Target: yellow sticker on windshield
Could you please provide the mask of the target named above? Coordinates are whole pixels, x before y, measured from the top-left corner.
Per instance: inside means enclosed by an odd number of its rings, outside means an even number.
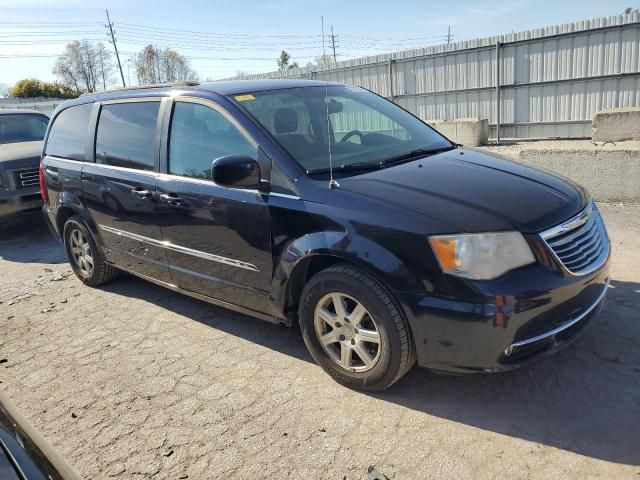
[[[246,101],[253,100],[255,99],[255,96],[251,94],[246,94],[242,95],[237,95],[236,94],[235,99],[240,102]]]

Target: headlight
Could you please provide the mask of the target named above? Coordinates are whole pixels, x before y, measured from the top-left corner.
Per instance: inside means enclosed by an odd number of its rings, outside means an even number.
[[[429,240],[435,255],[443,271],[450,274],[465,278],[480,280],[487,280],[495,278],[511,270],[535,262],[531,249],[520,232],[500,232],[495,233],[448,235],[431,236]]]

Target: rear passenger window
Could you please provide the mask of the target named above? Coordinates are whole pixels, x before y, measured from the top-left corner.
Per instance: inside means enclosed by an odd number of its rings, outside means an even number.
[[[96,162],[109,165],[152,171],[154,167],[155,151],[155,132],[160,102],[147,102],[125,103],[103,105],[101,108],[96,137]]]
[[[85,161],[85,147],[89,122],[93,104],[90,103],[81,105],[69,107],[58,114],[50,130],[45,153],[48,155],[56,156],[81,161]]]
[[[222,156],[242,154],[256,158],[256,148],[234,127],[230,121],[217,111],[211,108],[200,104],[178,101],[175,105],[172,117],[169,145],[169,174],[202,179],[211,179],[211,169],[213,160]]]

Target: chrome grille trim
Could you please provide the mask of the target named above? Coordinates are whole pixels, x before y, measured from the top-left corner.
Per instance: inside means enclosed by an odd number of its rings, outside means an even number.
[[[39,184],[39,170],[37,167],[36,169],[20,170],[14,172],[16,182],[16,186],[18,188],[31,186]]]
[[[594,204],[590,203],[586,208],[577,215],[562,224],[540,233],[540,236],[554,257],[564,268],[569,273],[576,276],[589,274],[602,266],[607,259],[610,251],[609,239],[599,211]]]

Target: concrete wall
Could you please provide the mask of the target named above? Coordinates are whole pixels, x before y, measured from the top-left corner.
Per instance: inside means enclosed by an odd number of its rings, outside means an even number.
[[[616,142],[634,140],[640,140],[640,108],[619,108],[606,110],[595,113],[592,120],[592,140],[595,142]]]
[[[489,129],[488,119],[465,118],[448,121],[440,120],[427,120],[427,123],[451,140],[466,146],[478,146],[486,144],[488,140]]]
[[[616,145],[595,146],[590,142],[557,142],[542,142],[544,143],[520,150],[518,162],[538,168],[552,171],[570,179],[587,188],[591,194],[597,201],[610,202],[620,202],[640,204],[640,142],[627,142]],[[570,144],[562,147],[560,143]]]

